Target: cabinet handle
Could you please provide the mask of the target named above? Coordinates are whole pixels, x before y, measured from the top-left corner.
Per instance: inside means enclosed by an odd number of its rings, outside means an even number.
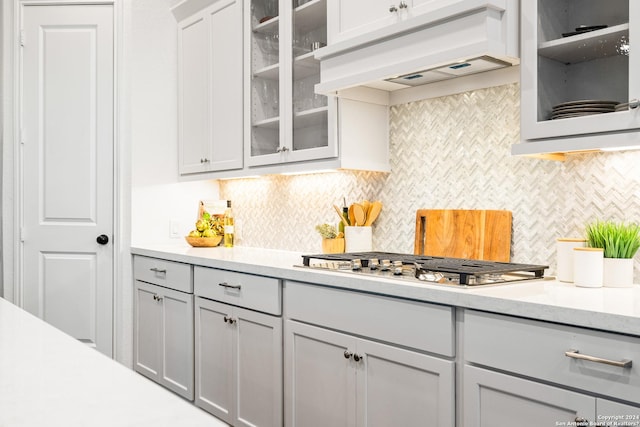
[[[620,361],[616,361],[587,355],[583,354],[580,354],[578,350],[570,350],[565,352],[565,356],[572,358],[610,365],[623,368],[631,368],[632,364],[632,360],[624,359]]]
[[[398,9],[395,5],[391,5],[389,9],[389,12],[393,13],[398,11]]]
[[[399,8],[402,9],[404,9],[408,7],[408,6],[405,1],[401,1],[399,4]]]
[[[162,297],[157,295],[158,294],[154,294],[153,299],[158,302],[162,301],[163,298]]]
[[[353,354],[353,357],[354,361],[358,362],[362,360],[364,358],[361,355],[357,354]]]
[[[229,316],[228,318],[226,315],[223,317],[223,321],[225,322],[229,322],[227,323],[232,324],[236,322],[236,320]]]
[[[200,163],[208,163],[210,160],[206,158],[201,158],[200,161]]]
[[[629,101],[629,108],[631,109],[635,109],[639,107],[640,107],[640,100],[636,99],[633,99]]]
[[[344,351],[344,356],[346,359],[350,359],[352,357],[352,353],[347,350]]]
[[[221,282],[223,283],[219,283],[218,286],[226,288],[235,289],[240,290],[241,289],[241,285],[231,285],[226,282]]]
[[[159,269],[155,267],[151,268],[149,270],[159,274],[166,274],[167,272],[167,270],[165,269]]]
[[[289,151],[289,148],[285,146],[279,146],[276,150],[277,153],[283,153]]]

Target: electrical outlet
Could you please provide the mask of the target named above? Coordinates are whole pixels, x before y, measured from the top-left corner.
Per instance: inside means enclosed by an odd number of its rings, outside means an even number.
[[[180,226],[179,221],[171,218],[170,223],[170,236],[171,238],[175,238],[180,237],[180,230],[179,232]]]

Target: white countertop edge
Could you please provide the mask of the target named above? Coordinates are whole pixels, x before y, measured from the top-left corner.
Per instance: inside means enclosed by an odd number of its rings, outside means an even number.
[[[302,255],[294,252],[255,248],[238,247],[232,248],[192,248],[185,245],[167,246],[156,246],[132,247],[132,254],[154,257],[220,269],[239,271],[247,273],[364,292],[511,315],[631,335],[640,336],[640,286],[622,289],[606,288],[579,288],[572,284],[549,280],[467,289],[463,288],[405,282],[338,272],[331,272],[293,267],[302,264]]]
[[[197,426],[228,426],[184,399],[93,349],[86,346],[68,335],[0,297],[0,426],[23,427],[39,426],[56,427],[83,426],[109,427],[113,426],[150,427]]]

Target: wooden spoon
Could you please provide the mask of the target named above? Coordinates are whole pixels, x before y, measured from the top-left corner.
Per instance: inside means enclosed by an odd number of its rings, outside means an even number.
[[[366,221],[366,217],[368,217],[370,212],[371,206],[371,202],[367,200],[363,200],[361,204],[362,204],[365,214],[365,223]]]
[[[354,205],[350,205],[348,209],[348,213],[349,223],[353,226],[357,225],[355,220],[354,209],[353,210]]]
[[[351,206],[353,206],[353,211],[355,219],[355,225],[358,226],[364,226],[366,217],[364,209],[362,205],[357,203],[355,203]]]
[[[376,201],[372,203],[371,209],[369,214],[364,225],[367,226],[371,226],[374,221],[376,220],[380,213],[382,208],[382,204],[380,201]]]

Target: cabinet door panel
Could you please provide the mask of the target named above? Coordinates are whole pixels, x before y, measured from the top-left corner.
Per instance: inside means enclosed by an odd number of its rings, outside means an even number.
[[[625,425],[625,423],[628,425],[636,426],[640,425],[640,406],[633,406],[619,403],[604,399],[598,398],[596,401],[597,416],[596,421],[603,424],[603,426]]]
[[[359,340],[357,353],[365,358],[358,365],[358,390],[362,391],[358,397],[358,426],[381,427],[394,425],[405,426],[427,425],[444,427],[454,425],[454,363],[449,361],[386,345],[364,340]]]
[[[333,2],[328,2],[328,30],[329,44],[334,43],[354,37],[383,27],[399,21],[401,15],[389,11],[390,6],[395,2],[384,0],[340,0]]]
[[[134,362],[136,371],[156,381],[159,381],[159,373],[161,369],[160,350],[161,340],[160,331],[158,327],[161,317],[161,308],[158,302],[154,297],[163,288],[137,281],[135,283],[135,310],[134,349]]]
[[[281,318],[262,314],[239,308],[234,308],[233,318],[236,319],[236,356],[235,360],[236,370],[236,415],[235,426],[243,426],[280,427],[282,423],[282,322]]]
[[[226,0],[217,2],[209,11],[210,24],[209,28],[211,67],[211,119],[210,169],[218,171],[242,168],[243,162],[243,51],[242,4],[241,0]]]
[[[284,423],[291,427],[338,427],[355,426],[355,395],[356,391],[355,378],[356,372],[351,358],[347,359],[344,355],[345,351],[355,351],[355,338],[342,334],[286,320],[285,365],[289,371],[285,386],[288,406],[285,410],[287,419]]]
[[[197,17],[181,22],[178,30],[179,58],[178,63],[179,101],[179,165],[180,173],[192,173],[206,171],[206,164],[202,161],[208,156],[210,110],[208,93],[210,94],[208,54],[209,50],[208,39],[209,25],[204,15],[198,15]]]
[[[595,417],[595,398],[577,393],[530,381],[470,366],[465,366],[463,379],[464,387],[464,427],[511,427],[515,425],[522,427],[533,427],[563,425],[571,425],[577,417],[593,421]]]
[[[233,367],[232,352],[234,327],[223,319],[231,317],[231,308],[232,307],[197,297],[195,305],[196,350],[196,405],[224,420],[231,423],[234,417],[233,410],[234,395],[233,388]]]
[[[163,344],[162,348],[163,368],[162,382],[168,388],[188,399],[193,400],[194,367],[193,362],[193,295],[167,289],[163,289],[162,298],[163,316],[161,324],[162,328]]]

